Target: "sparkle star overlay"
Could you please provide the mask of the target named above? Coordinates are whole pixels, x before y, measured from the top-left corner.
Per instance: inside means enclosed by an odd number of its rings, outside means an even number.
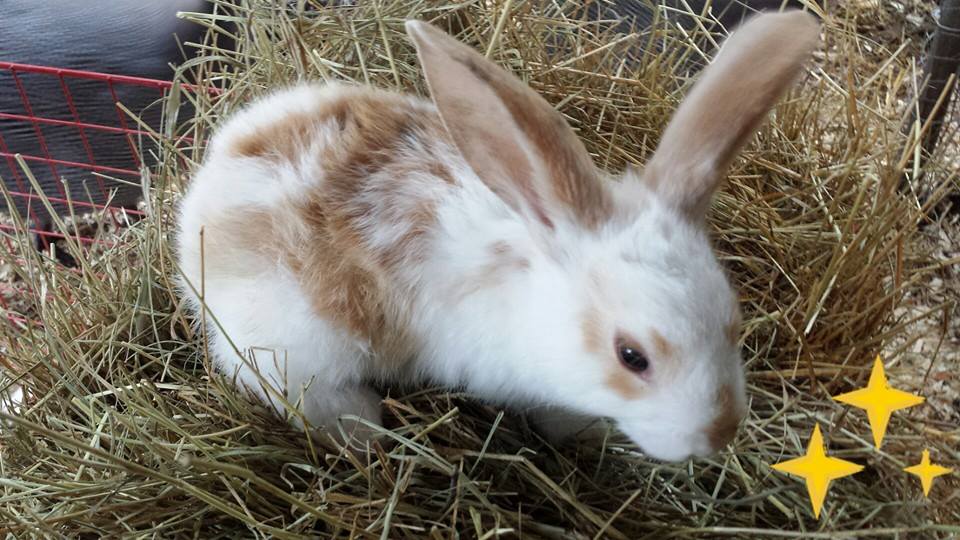
[[[929,496],[929,492],[932,485],[933,479],[939,476],[950,474],[952,469],[935,464],[931,464],[929,456],[929,450],[925,449],[922,453],[921,463],[914,466],[903,468],[904,471],[919,477],[923,490],[925,496]]]
[[[880,448],[883,439],[892,413],[897,410],[908,408],[923,403],[925,398],[913,394],[892,388],[887,380],[881,359],[878,355],[874,363],[869,381],[865,388],[833,397],[834,400],[863,409],[867,412],[876,448]]]
[[[772,465],[775,470],[804,478],[815,517],[819,517],[831,481],[852,475],[863,470],[863,466],[841,459],[826,456],[823,440],[819,425],[816,424],[809,443],[806,454],[802,457]]]

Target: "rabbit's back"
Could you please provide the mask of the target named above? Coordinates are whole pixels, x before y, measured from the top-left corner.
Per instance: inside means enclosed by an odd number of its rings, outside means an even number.
[[[374,361],[380,374],[384,357],[401,364],[416,348],[408,331],[412,295],[435,225],[440,201],[458,188],[455,170],[463,166],[431,104],[417,98],[364,88],[309,85],[276,93],[239,113],[225,123],[211,141],[208,156],[181,203],[178,231],[178,251],[187,299],[199,313],[199,295],[232,341],[215,337],[218,358],[236,357],[235,349],[254,347],[282,351],[287,358],[300,357],[315,362],[332,362],[329,368],[349,378],[362,377]],[[358,361],[342,362],[344,355]]]

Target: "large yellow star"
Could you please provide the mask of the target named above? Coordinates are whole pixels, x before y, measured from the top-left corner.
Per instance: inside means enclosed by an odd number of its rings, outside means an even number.
[[[925,496],[928,496],[934,478],[951,473],[953,469],[930,463],[929,454],[929,450],[925,449],[922,453],[921,463],[917,465],[905,468],[903,470],[920,478],[923,491]]]
[[[819,424],[816,424],[811,438],[805,456],[773,465],[773,469],[804,478],[815,516],[818,518],[831,481],[860,472],[864,467],[842,459],[827,457],[825,451]]]
[[[878,354],[875,361],[867,387],[837,396],[832,399],[866,410],[871,427],[876,448],[880,448],[891,415],[894,411],[918,405],[924,401],[923,397],[889,387],[882,362]]]

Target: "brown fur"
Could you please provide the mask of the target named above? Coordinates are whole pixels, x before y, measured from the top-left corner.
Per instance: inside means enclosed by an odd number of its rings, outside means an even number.
[[[304,147],[309,144],[310,134],[322,124],[334,120],[342,129],[346,121],[349,105],[348,100],[333,100],[317,104],[317,109],[311,114],[289,114],[276,120],[260,130],[234,141],[230,148],[231,154],[238,157],[276,158],[294,161],[300,158]]]
[[[498,241],[493,243],[489,247],[489,251],[491,255],[491,259],[490,269],[496,268],[501,271],[526,270],[530,267],[530,261],[519,253],[516,252],[510,244],[504,241]]]
[[[740,334],[742,322],[742,318],[739,306],[735,303],[732,308],[732,314],[731,321],[726,328],[726,333],[727,337],[732,344],[736,344],[738,342]]]
[[[424,157],[423,161],[411,162],[399,152],[408,136],[424,142],[444,139],[439,119],[398,96],[368,90],[342,99],[342,105],[330,107],[332,111],[344,111],[337,120],[342,131],[336,158],[325,163],[325,179],[298,208],[301,218],[307,225],[311,245],[304,246],[302,279],[318,311],[325,317],[340,320],[348,329],[382,348],[396,348],[403,337],[407,307],[391,291],[402,287],[395,278],[406,266],[420,261],[435,215],[434,200],[424,199],[427,189],[417,190],[410,174],[433,170],[446,185],[453,176],[441,163]],[[369,229],[371,218],[375,225],[391,227],[406,226],[406,230],[395,243],[375,247],[370,240],[375,231]]]
[[[479,268],[472,278],[465,281],[451,297],[458,300],[482,290],[502,284],[510,275],[527,270],[530,266],[530,261],[518,253],[505,241],[498,241],[491,244],[488,248],[490,258],[488,262]]]
[[[726,331],[726,335],[731,343],[736,344],[739,338],[740,332],[740,326],[739,322],[733,322],[727,326]]]
[[[644,395],[644,390],[634,375],[625,371],[619,364],[616,369],[609,372],[605,381],[606,386],[625,399],[630,400],[640,399]]]
[[[245,276],[254,267],[248,258],[277,255],[276,245],[267,240],[275,237],[273,214],[263,207],[248,206],[234,209],[228,213],[209,217],[209,225],[203,230],[203,260],[207,276],[220,272],[227,272],[232,276]],[[246,249],[236,249],[243,245]]]
[[[735,436],[740,419],[736,414],[735,409],[735,396],[732,388],[726,385],[721,387],[716,398],[716,404],[718,412],[708,430],[708,439],[711,445],[715,449],[720,449],[730,442]]]
[[[651,337],[654,347],[659,359],[669,359],[673,357],[675,353],[675,348],[665,337],[656,330],[651,330]]]
[[[604,336],[603,327],[600,310],[594,306],[590,306],[581,316],[581,327],[585,349],[591,353],[601,355],[609,355],[612,350],[612,344],[608,343]]]

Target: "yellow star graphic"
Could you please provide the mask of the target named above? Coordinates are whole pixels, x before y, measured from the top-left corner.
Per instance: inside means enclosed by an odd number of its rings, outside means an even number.
[[[894,411],[918,405],[924,401],[923,397],[889,387],[882,362],[878,354],[875,361],[867,387],[862,389],[836,396],[833,399],[868,411],[867,412],[876,448],[880,448],[891,415]]]
[[[842,459],[827,457],[825,451],[819,424],[816,424],[811,438],[805,456],[773,465],[773,469],[804,478],[815,516],[818,518],[831,481],[860,472],[864,467]]]
[[[930,463],[929,454],[929,450],[925,449],[922,454],[921,464],[905,468],[903,470],[920,478],[921,483],[925,497],[928,496],[934,478],[951,473],[953,469]]]

